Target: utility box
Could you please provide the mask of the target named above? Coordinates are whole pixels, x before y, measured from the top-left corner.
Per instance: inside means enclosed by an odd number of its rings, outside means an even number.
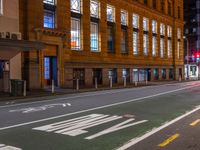
[[[10,83],[11,88],[10,86],[11,90],[11,92],[10,90],[11,94],[10,92],[11,96],[23,96],[24,86],[24,81],[22,80],[21,80],[14,79],[10,80],[11,85]]]

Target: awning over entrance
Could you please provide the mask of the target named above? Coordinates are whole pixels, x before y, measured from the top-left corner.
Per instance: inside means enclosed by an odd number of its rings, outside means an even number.
[[[46,45],[40,42],[31,41],[21,40],[5,39],[0,38],[0,59],[4,60],[8,60],[15,56],[16,55],[20,52],[25,51],[36,50],[40,50],[44,48],[45,46]]]

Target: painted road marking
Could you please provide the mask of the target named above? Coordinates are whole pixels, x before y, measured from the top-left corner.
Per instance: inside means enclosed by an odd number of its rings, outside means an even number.
[[[0,150],[22,150],[22,149],[11,146],[3,145],[5,144],[0,144]]]
[[[76,136],[89,132],[85,130],[92,127],[93,127],[110,122],[112,122],[116,120],[122,119],[124,117],[115,115],[113,116],[101,114],[91,114],[89,115],[80,117],[68,120],[62,121],[63,122],[58,122],[51,124],[39,127],[33,128],[33,130],[45,131],[46,132],[51,132],[64,135],[72,136]],[[93,135],[87,137],[84,139],[90,140],[101,136],[107,134],[120,130],[136,125],[141,124],[147,122],[147,120],[137,121],[139,122],[132,122],[136,120],[133,118],[131,118],[120,123],[107,129]]]
[[[63,106],[61,107],[71,106],[71,104],[69,103],[58,103],[56,104],[52,104],[46,105],[35,107],[31,107],[19,109],[13,110],[9,110],[9,112],[13,113],[14,112],[29,113],[31,113],[41,111],[45,111],[45,110],[53,108],[57,106]]]
[[[125,150],[132,146],[133,146],[138,143],[142,141],[156,133],[175,123],[188,116],[200,110],[200,106],[198,106],[198,107],[189,112],[188,112],[181,116],[159,127],[154,129],[151,131],[149,131],[145,134],[143,136],[134,138],[129,141],[124,145],[121,147],[115,150]]]
[[[191,87],[187,87],[174,90],[170,91],[164,92],[157,94],[152,95],[138,98],[130,100],[117,103],[107,105],[98,107],[85,110],[75,112],[66,114],[53,117],[51,117],[43,119],[27,122],[9,126],[0,128],[0,131],[3,130],[19,127],[32,124],[41,122],[46,121],[47,121],[60,118],[69,116],[77,114],[79,114],[92,111],[101,109],[106,108],[113,107],[111,106],[116,106],[129,103],[132,102],[133,102],[146,99],[155,97],[167,94],[172,93],[179,91],[181,91],[187,89],[193,88],[198,86],[200,85],[198,85]]]
[[[180,135],[181,134],[175,134],[173,135],[169,138],[164,141],[160,144],[157,146],[161,147],[164,147],[168,145],[178,138]]]
[[[109,94],[113,94],[123,92],[135,91],[148,88],[152,88],[148,86],[144,87],[136,88],[127,89],[113,90],[112,91],[108,90],[104,92],[99,93],[101,92],[100,91],[96,92],[92,92],[92,94],[80,95],[76,96],[72,96],[60,98],[58,98],[47,100],[39,101],[31,102],[27,102],[23,103],[15,104],[4,106],[0,106],[0,108],[15,107],[15,106],[28,105],[38,103],[44,103],[53,101],[58,100],[65,100],[77,98],[84,97],[95,96]],[[179,83],[173,84],[175,83],[168,83],[170,84],[159,85],[153,86],[156,87],[170,86],[174,85],[175,86],[180,86],[178,85],[182,86],[180,85],[184,84],[186,83]],[[195,87],[200,85],[194,85],[196,86],[192,86]],[[197,82],[199,81],[195,81],[195,83]],[[189,88],[191,88],[190,86]]]
[[[195,126],[200,123],[200,119],[198,119],[196,120],[189,125],[191,126]]]

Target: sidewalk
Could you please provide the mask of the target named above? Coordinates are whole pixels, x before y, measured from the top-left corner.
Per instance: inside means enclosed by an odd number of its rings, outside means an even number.
[[[27,91],[27,95],[26,97],[20,96],[10,96],[10,94],[8,93],[1,93],[0,91],[0,102],[7,102],[11,101],[18,100],[21,102],[27,101],[31,101],[35,98],[39,100],[40,100],[42,96],[43,99],[48,99],[53,98],[56,96],[70,94],[74,94],[79,93],[96,91],[109,90],[117,89],[132,88],[136,88],[144,86],[148,86],[162,85],[166,84],[181,83],[177,81],[157,81],[153,82],[148,82],[147,85],[146,84],[146,82],[138,82],[136,87],[134,83],[130,84],[128,84],[125,88],[123,85],[113,86],[113,88],[107,87],[99,87],[98,89],[92,88],[86,88],[77,90],[75,89],[69,89],[59,88],[55,88],[55,92],[53,94],[50,87],[48,88],[37,90],[35,90]],[[188,82],[186,81],[181,81],[184,82]]]

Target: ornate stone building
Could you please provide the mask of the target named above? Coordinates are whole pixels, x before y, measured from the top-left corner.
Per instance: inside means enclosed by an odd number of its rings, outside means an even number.
[[[87,87],[94,87],[95,78],[99,85],[106,86],[109,82],[112,78],[113,84],[123,84],[123,80],[126,79],[127,83],[131,83],[135,81],[143,81],[147,80],[151,81],[160,80],[176,80],[183,76],[183,25],[183,0],[89,0],[20,0],[20,30],[22,33],[22,38],[27,40],[44,42],[46,46],[45,49],[23,53],[24,65],[23,67],[24,75],[29,83],[29,88],[40,88],[50,85],[53,79],[57,86],[64,87],[73,87],[76,83],[76,79],[79,79],[80,86]]]

